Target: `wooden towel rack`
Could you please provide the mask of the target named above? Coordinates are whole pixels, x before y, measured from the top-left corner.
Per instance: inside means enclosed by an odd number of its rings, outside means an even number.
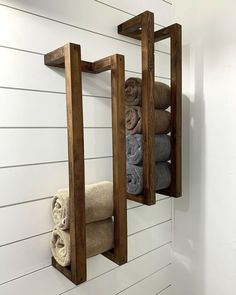
[[[177,197],[181,196],[181,134],[181,120],[182,80],[182,56],[181,25],[175,24],[154,32],[154,13],[146,11],[123,23],[118,26],[118,33],[141,41],[142,59],[142,119],[143,141],[143,177],[144,187],[143,194],[137,196],[128,193],[128,198],[135,201],[149,205],[155,204],[156,200],[155,193],[155,171],[154,148],[154,96],[154,43],[170,37],[171,48],[171,52],[170,56],[171,60],[171,126],[170,130],[171,134],[171,184],[169,188],[157,192],[168,196]]]
[[[62,267],[52,257],[52,264],[56,268],[74,283],[79,284],[86,280],[86,252],[85,209],[85,190],[84,165],[83,115],[81,73],[86,72],[95,74],[109,70],[111,70],[112,108],[112,132],[113,154],[113,187],[114,209],[114,249],[103,254],[108,258],[120,265],[127,262],[127,233],[126,176],[125,141],[125,118],[124,95],[124,56],[116,54],[94,62],[81,61],[81,54],[80,45],[69,43],[45,55],[45,64],[51,66],[65,68],[66,90],[67,114],[68,144],[69,174],[70,210],[70,228],[71,250],[71,263],[70,267]]]

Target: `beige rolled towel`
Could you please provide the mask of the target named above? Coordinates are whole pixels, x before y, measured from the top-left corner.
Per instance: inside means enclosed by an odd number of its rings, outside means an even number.
[[[56,194],[53,198],[52,205],[52,215],[55,226],[59,228],[64,230],[68,228],[69,226],[69,190],[67,189],[59,189]]]
[[[125,117],[126,123],[126,133],[127,135],[132,134],[141,134],[142,132],[142,114],[141,107],[137,106],[132,106],[134,107],[127,107],[126,110],[125,114],[126,118]],[[154,117],[155,115],[154,122],[153,121],[154,126],[155,134],[166,134],[170,132],[171,115],[170,112],[163,110],[159,110],[155,109],[154,112]]]
[[[103,181],[85,186],[85,205],[86,223],[89,223],[100,220],[103,220],[113,216],[113,186],[112,182],[107,181]],[[54,197],[52,203],[52,214],[55,225],[57,227],[64,230],[69,228],[69,189],[60,189]]]
[[[60,229],[56,228],[55,228],[52,233],[52,238],[50,242],[50,246],[52,254],[56,261],[62,266],[67,266],[69,265],[71,260],[70,241],[70,235],[68,231],[64,231]]]
[[[140,78],[134,77],[130,77],[132,78],[127,79],[125,83],[125,102],[127,106],[141,106],[142,104],[142,81]],[[171,90],[169,86],[161,82],[155,80],[154,85],[154,102],[155,108],[160,109],[165,109],[169,107],[171,103]]]
[[[113,248],[114,244],[114,226],[112,218],[108,218],[108,219],[87,224],[86,225],[86,256],[91,257],[100,254],[109,250]],[[52,234],[52,238],[50,244],[51,251],[53,256],[58,263],[62,266],[66,266],[70,265],[71,261],[71,252],[70,235],[68,230],[64,231],[59,229],[54,229]]]

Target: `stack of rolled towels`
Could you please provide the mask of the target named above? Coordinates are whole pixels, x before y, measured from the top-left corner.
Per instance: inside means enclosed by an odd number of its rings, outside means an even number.
[[[125,85],[126,120],[126,143],[127,179],[127,193],[138,195],[143,192],[143,169],[142,165],[143,155],[142,115],[142,80],[135,77],[133,77],[126,80]],[[171,104],[171,93],[169,85],[159,82],[154,82],[154,101],[155,109],[154,114],[155,146],[156,180],[155,178],[156,190],[164,189],[169,187],[171,182],[171,173],[169,159],[170,161],[171,147],[170,136],[167,134],[170,132],[171,114],[170,112],[166,110]]]
[[[85,205],[86,227],[86,256],[91,257],[107,251],[113,248],[114,242],[114,233],[113,210],[113,183],[106,181],[105,181],[85,186]],[[71,263],[71,253],[70,230],[69,189],[60,189],[53,198],[52,205],[52,215],[55,226],[52,233],[52,237],[50,243],[51,252],[56,261],[62,266],[69,266]]]

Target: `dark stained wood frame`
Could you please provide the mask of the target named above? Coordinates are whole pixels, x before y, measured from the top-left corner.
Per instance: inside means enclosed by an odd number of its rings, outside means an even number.
[[[153,123],[154,119],[154,99],[153,95],[154,89],[154,43],[167,38],[171,39],[171,148],[171,175],[172,179],[170,187],[164,190],[156,191],[159,193],[170,196],[177,197],[181,196],[181,186],[182,181],[181,176],[182,172],[181,163],[181,118],[182,82],[182,46],[181,27],[178,23],[154,32],[154,13],[146,11],[134,17],[118,26],[118,33],[141,41],[142,59],[142,125],[144,154],[143,155],[143,166],[144,188],[143,194],[137,196],[129,194],[126,196],[132,200],[149,205],[155,204],[156,200],[155,193],[155,172],[154,149],[154,127]]]
[[[62,267],[52,257],[52,265],[56,268],[75,284],[80,284],[86,280],[86,252],[85,205],[84,155],[83,124],[82,88],[81,73],[86,72],[95,74],[109,70],[111,70],[112,108],[112,132],[113,154],[113,187],[114,209],[114,248],[103,254],[108,258],[120,265],[127,262],[127,219],[126,184],[125,134],[124,76],[124,56],[116,54],[94,62],[81,61],[80,45],[70,43],[45,55],[45,64],[51,66],[65,68],[66,86],[68,145],[69,172],[70,212],[71,263],[70,267]]]

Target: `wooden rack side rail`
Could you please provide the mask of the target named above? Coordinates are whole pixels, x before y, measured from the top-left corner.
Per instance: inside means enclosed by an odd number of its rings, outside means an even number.
[[[80,45],[70,43],[45,55],[45,65],[65,68],[66,88],[67,114],[68,138],[69,178],[70,206],[70,227],[71,249],[71,263],[70,267],[62,267],[52,257],[52,264],[56,268],[74,283],[79,284],[85,281],[87,276],[86,265],[85,197],[84,158],[83,121],[82,88],[81,75],[82,71],[96,74],[104,71],[111,70],[112,104],[112,133],[113,155],[113,188],[114,210],[114,248],[103,254],[108,258],[120,265],[127,262],[127,222],[126,187],[125,135],[125,126],[124,89],[124,56],[116,54],[95,62],[81,61]]]
[[[181,145],[182,139],[182,29],[181,25],[176,23],[155,32],[154,35],[154,41],[157,42],[165,39],[170,38],[170,51],[171,65],[170,63],[171,71],[171,126],[170,130],[171,134],[171,180],[171,186],[167,189],[158,191],[159,193],[177,198],[181,196],[182,192],[182,143]]]
[[[118,33],[141,41],[142,59],[142,122],[143,144],[143,179],[144,187],[143,194],[136,196],[127,193],[128,198],[145,204],[151,205],[156,202],[155,178],[154,141],[155,136],[153,123],[154,121],[154,43],[170,37],[171,41],[171,129],[171,177],[172,179],[170,187],[164,190],[156,191],[159,193],[170,196],[177,197],[181,196],[181,107],[182,90],[181,71],[182,56],[181,49],[181,27],[178,23],[154,32],[154,13],[146,11],[132,18],[118,26]]]
[[[129,20],[118,26],[118,33],[140,40],[141,40],[142,60],[142,122],[143,144],[143,194],[137,195],[127,194],[127,197],[132,200],[149,205],[153,205],[156,201],[155,192],[155,167],[153,163],[155,163],[154,150],[154,124],[153,126],[154,118],[154,98],[153,94],[154,82],[154,17],[153,13],[147,11]]]

